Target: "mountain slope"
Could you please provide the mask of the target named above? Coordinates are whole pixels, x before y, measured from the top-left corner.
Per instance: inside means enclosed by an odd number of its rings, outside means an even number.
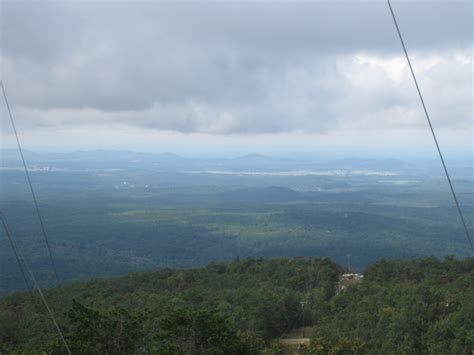
[[[339,275],[345,270],[327,258],[253,259],[239,260],[226,264],[213,263],[204,268],[183,270],[165,269],[154,272],[131,274],[121,277],[68,285],[47,291],[46,295],[75,353],[180,353],[251,354],[263,353],[278,354],[282,345],[272,340],[291,330],[305,325],[312,327],[311,342],[305,351],[309,353],[335,353],[342,350],[377,354],[409,352],[432,353],[468,353],[474,346],[474,258],[462,260],[448,258],[443,261],[433,258],[410,261],[383,261],[367,268],[363,284],[351,286],[344,292],[336,293]],[[0,349],[1,353],[46,351],[53,353],[62,353],[61,344],[40,303],[30,294],[15,294],[0,300]]]

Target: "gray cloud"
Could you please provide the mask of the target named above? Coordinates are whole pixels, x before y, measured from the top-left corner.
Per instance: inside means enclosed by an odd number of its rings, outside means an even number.
[[[366,1],[229,3],[225,2],[139,2],[121,3],[62,2],[32,3],[3,1],[2,6],[2,74],[14,105],[22,120],[33,125],[74,125],[98,123],[124,123],[152,129],[212,133],[324,132],[345,127],[413,127],[421,123],[419,106],[407,68],[397,62],[401,49],[385,2]],[[458,127],[471,126],[472,90],[472,5],[471,1],[393,2],[426,95],[442,125]]]

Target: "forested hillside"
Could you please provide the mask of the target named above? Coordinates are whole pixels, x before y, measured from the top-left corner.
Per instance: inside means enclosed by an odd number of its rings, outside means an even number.
[[[98,353],[121,354],[148,352],[153,353],[264,354],[277,354],[289,351],[277,340],[285,333],[304,325],[310,326],[311,342],[302,352],[323,354],[330,353],[470,353],[474,346],[474,258],[462,260],[450,258],[441,261],[435,258],[410,261],[380,261],[366,270],[364,281],[341,292],[336,293],[339,277],[345,270],[327,258],[259,259],[234,260],[228,264],[214,263],[200,269],[177,270],[169,269],[73,284],[49,290],[45,294],[61,324],[73,353]],[[43,351],[60,354],[65,351],[36,294],[24,293],[0,299],[0,353],[38,352]]]
[[[422,158],[416,161],[387,159],[351,158],[337,159],[314,155],[296,155],[292,158],[252,155],[229,158],[194,157],[185,158],[170,154],[151,154],[105,150],[55,154],[25,152],[32,181],[52,253],[62,281],[68,283],[166,268],[200,268],[211,262],[226,262],[237,258],[260,257],[329,256],[334,262],[345,263],[350,253],[352,267],[360,271],[380,259],[408,259],[452,255],[460,258],[469,256],[459,218],[438,163]],[[22,253],[34,267],[36,279],[46,287],[54,287],[48,250],[41,235],[41,230],[18,152],[5,151],[0,163],[0,209]],[[26,289],[6,237],[0,236],[0,296]],[[453,178],[468,226],[474,224],[472,170],[468,160],[454,165]]]

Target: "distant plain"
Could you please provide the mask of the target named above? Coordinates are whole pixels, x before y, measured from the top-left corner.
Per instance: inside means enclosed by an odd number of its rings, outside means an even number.
[[[328,256],[337,262],[359,271],[379,259],[453,255],[461,257],[468,256],[467,244],[446,182],[438,162],[429,160],[405,161],[394,159],[365,159],[279,158],[253,154],[232,158],[185,158],[170,154],[150,154],[114,151],[87,151],[63,154],[25,153],[61,281],[66,282],[166,267],[197,267],[215,260],[228,260],[253,256],[275,257],[282,256]],[[0,193],[1,209],[21,249],[35,270],[42,285],[54,285],[46,250],[17,152],[4,151],[0,171],[2,187]],[[469,225],[474,223],[472,166],[462,161],[451,166],[454,183]],[[7,241],[2,237],[0,246],[0,289],[1,295],[23,289],[22,279]]]

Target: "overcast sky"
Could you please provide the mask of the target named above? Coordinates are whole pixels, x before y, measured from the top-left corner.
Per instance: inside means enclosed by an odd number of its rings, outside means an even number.
[[[70,1],[44,2],[1,1],[1,73],[25,148],[38,149],[117,148],[153,151],[240,150],[292,150],[431,151],[434,147],[386,2],[353,0],[300,2],[288,1],[110,2]],[[473,6],[471,1],[392,1],[434,125],[446,150],[472,150]],[[2,138],[4,147],[12,143],[4,104],[2,100]]]

